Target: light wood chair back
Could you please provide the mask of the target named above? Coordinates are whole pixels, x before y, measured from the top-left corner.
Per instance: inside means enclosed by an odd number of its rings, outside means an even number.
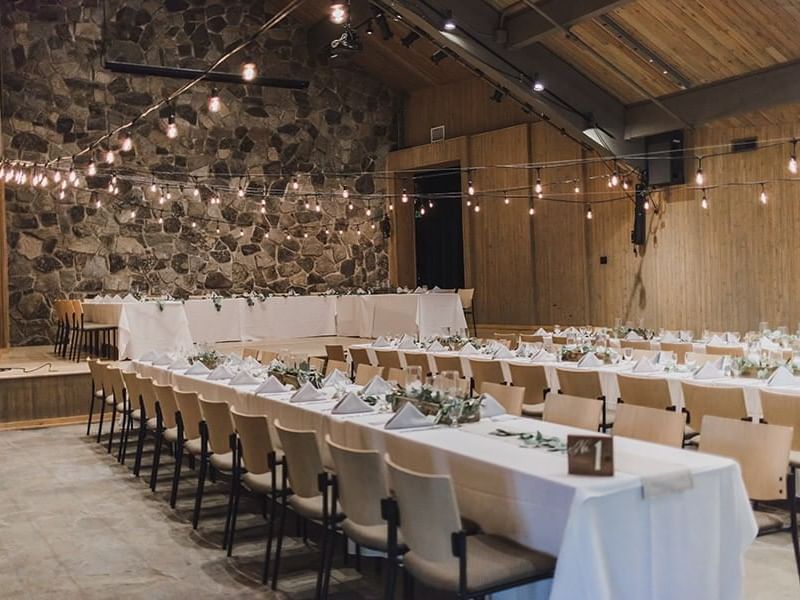
[[[689,342],[660,342],[660,349],[663,351],[669,351],[673,352],[677,363],[682,364],[684,363],[686,354],[693,351],[693,344]]]
[[[525,396],[525,388],[510,385],[488,382],[484,381],[479,388],[479,393],[490,395],[501,404],[508,414],[517,416],[521,416],[522,412],[522,406]]]
[[[716,361],[720,359],[720,355],[716,355],[703,353],[690,352],[686,352],[684,358],[684,362],[690,362],[694,361],[697,365],[697,366],[701,366],[707,363]]]
[[[349,368],[346,362],[333,360],[328,360],[325,367],[325,375],[328,375],[337,369],[345,375],[349,375]]]
[[[320,373],[323,373],[325,368],[325,359],[320,357],[310,357],[308,361],[309,367]]]
[[[325,345],[326,356],[329,361],[333,360],[334,361],[346,362],[346,357],[345,350],[343,345]]]
[[[189,440],[200,438],[199,427],[199,423],[203,419],[200,408],[200,397],[197,392],[189,391],[182,391],[175,389],[175,396],[176,402],[183,424],[184,439]]]
[[[475,389],[479,389],[484,382],[488,382],[501,384],[505,384],[505,378],[503,373],[502,364],[499,360],[474,359],[470,358],[468,360]]]
[[[648,351],[652,349],[651,342],[647,340],[629,340],[622,339],[620,342],[620,348],[631,348],[637,350],[648,350]]]
[[[104,382],[104,392],[106,396],[113,395],[114,401],[118,403],[123,401],[125,398],[125,383],[123,377],[123,370],[110,363],[106,368]],[[138,408],[138,400],[135,407]]]
[[[543,417],[544,421],[570,426],[595,432],[599,429],[602,419],[602,402],[596,399],[555,393],[551,392],[546,395]]]
[[[400,353],[396,350],[380,350],[376,349],[375,353],[378,365],[387,368],[391,368],[402,369],[403,367],[401,360]]]
[[[268,455],[274,451],[271,438],[271,434],[267,417],[263,415],[249,415],[241,413],[231,408],[230,413],[241,442],[243,463],[247,471],[254,474],[264,474],[270,471]]]
[[[686,417],[685,413],[681,413],[624,403],[617,405],[613,430],[615,436],[627,437],[664,445],[680,448],[683,444],[684,432]]]
[[[474,294],[474,288],[466,288],[462,289],[458,289],[458,294],[461,301],[462,306],[465,311],[469,311],[472,310]]]
[[[544,343],[546,337],[542,335],[530,334],[520,334],[520,342],[530,343],[534,343],[538,342],[540,343]]]
[[[716,416],[731,419],[744,419],[747,415],[744,392],[742,388],[727,386],[713,386],[696,384],[683,381],[681,382],[684,400],[684,407],[688,413],[687,422],[694,431],[698,431],[706,415]]]
[[[230,451],[230,437],[233,432],[233,426],[228,403],[224,401],[211,401],[200,397],[200,411],[208,429],[208,438],[210,450],[214,453],[219,454],[224,454]]]
[[[749,422],[709,415],[703,418],[702,427],[702,434],[699,445],[699,451],[727,457],[737,461],[741,467],[742,477],[750,499],[766,501],[786,498],[787,471],[794,428],[784,426]]]
[[[89,358],[87,361],[95,391],[102,390],[104,379],[104,372],[108,364],[108,363],[95,359]]]
[[[555,333],[552,337],[552,341],[554,345],[561,346],[566,345],[568,342],[568,336],[564,335],[555,335]]]
[[[279,353],[275,351],[261,350],[258,359],[261,363],[266,365],[278,358]]]
[[[427,354],[418,352],[405,352],[404,357],[406,362],[406,366],[419,366],[422,370],[423,376],[428,375],[431,371],[429,358]]]
[[[353,367],[357,369],[358,365],[372,365],[372,363],[367,348],[358,348],[350,347],[349,351],[352,361]]]
[[[671,396],[667,379],[659,377],[654,377],[618,374],[617,378],[620,394],[620,400],[626,404],[664,410],[672,405]]]
[[[377,375],[383,376],[384,372],[384,368],[379,366],[375,366],[364,364],[359,364],[356,369],[355,384],[364,386]]]
[[[516,333],[505,333],[495,332],[492,337],[497,341],[507,342],[508,347],[513,350],[517,348],[519,344],[520,338],[520,334]]]
[[[177,426],[176,420],[177,404],[175,398],[175,392],[173,387],[169,385],[162,385],[154,382],[152,386],[162,414],[163,424],[165,428],[170,429]]]
[[[643,349],[634,349],[632,352],[632,360],[637,361],[643,358],[646,358],[653,361],[659,352],[655,350]]]
[[[559,385],[559,393],[571,396],[577,396],[586,398],[597,399],[603,396],[600,382],[599,373],[593,370],[577,369],[570,369],[556,368]]]
[[[302,430],[292,429],[282,426],[279,420],[275,420],[274,425],[280,439],[287,463],[289,479],[292,491],[302,498],[314,498],[321,495],[318,484],[318,476],[325,472],[316,432],[312,430]]]
[[[793,428],[792,451],[800,451],[800,394],[780,393],[761,388],[760,392],[763,419],[766,423],[774,425],[780,425]]]
[[[407,382],[407,373],[403,369],[392,367],[387,368],[386,377],[388,381],[393,381],[397,383],[400,387],[405,387]]]
[[[124,381],[126,390],[127,404],[130,410],[135,410],[140,409],[140,402],[144,404],[142,388],[142,379],[136,372],[130,371],[124,371],[121,373]],[[114,399],[118,402],[122,401],[121,397]],[[148,418],[156,415],[147,413]]]
[[[385,462],[381,453],[374,450],[364,450],[349,448],[333,442],[328,434],[325,439],[335,467],[338,485],[339,500],[348,520],[360,526],[383,526],[385,522],[382,517],[381,508],[382,500],[389,496]]]
[[[716,346],[710,345],[706,345],[706,354],[718,356],[743,357],[744,355],[744,347],[737,345]]]
[[[246,347],[242,349],[241,355],[243,359],[250,357],[254,358],[254,359],[258,360],[261,351],[257,348],[250,347]]]
[[[439,373],[449,370],[456,371],[459,373],[460,377],[464,377],[464,374],[461,361],[461,357],[456,355],[446,356],[438,355],[434,355],[434,361],[436,368],[436,372]]]
[[[518,364],[511,362],[508,365],[511,377],[511,383],[515,386],[525,388],[525,395],[524,404],[528,405],[539,404],[543,402],[546,394],[550,389],[547,379],[545,367],[541,365],[531,364]]]

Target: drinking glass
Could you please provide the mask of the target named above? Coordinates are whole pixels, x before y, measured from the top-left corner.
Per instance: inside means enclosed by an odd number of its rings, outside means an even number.
[[[457,428],[461,426],[459,420],[463,412],[464,404],[463,400],[453,397],[450,402],[449,407],[448,414],[450,422],[450,427]]]
[[[623,356],[626,362],[630,362],[632,360],[633,354],[633,348],[627,347],[622,349],[622,353],[623,351]]]
[[[407,366],[406,371],[407,374],[406,379],[406,387],[420,387],[422,383],[422,368],[417,365]]]
[[[443,391],[453,396],[458,394],[459,373],[455,370],[446,370],[441,373],[443,384]]]

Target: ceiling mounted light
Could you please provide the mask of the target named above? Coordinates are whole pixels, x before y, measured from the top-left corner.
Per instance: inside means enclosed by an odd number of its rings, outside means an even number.
[[[337,38],[331,41],[329,47],[329,56],[334,59],[343,53],[348,53],[361,51],[363,46],[356,31],[347,24],[343,33]]]
[[[330,20],[335,24],[341,24],[345,22],[348,16],[347,3],[341,0],[331,0],[330,13]]]
[[[365,31],[366,34],[370,36],[374,34],[373,21],[372,17],[368,19]]]
[[[537,93],[541,92],[545,90],[545,85],[543,81],[539,77],[538,73],[534,75],[532,85],[532,90]]]
[[[504,97],[504,93],[503,91],[499,89],[495,89],[490,99],[491,100],[497,103],[503,102],[502,101]]]
[[[420,35],[414,31],[410,31],[405,37],[401,38],[401,44],[407,48],[410,48],[413,43],[420,39]]]
[[[393,33],[389,24],[383,12],[378,12],[375,16],[375,20],[381,33],[383,40],[387,41],[393,37]]]
[[[442,22],[442,31],[449,32],[456,31],[457,25],[451,10],[448,10]]]
[[[437,65],[447,58],[448,54],[444,49],[438,49],[431,57],[432,62]]]

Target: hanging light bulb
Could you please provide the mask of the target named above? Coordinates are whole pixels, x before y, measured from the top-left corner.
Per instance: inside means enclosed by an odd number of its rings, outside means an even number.
[[[264,206],[263,205],[260,209],[261,214],[266,214],[266,207]]]
[[[695,184],[702,187],[705,181],[704,173],[702,167],[702,158],[698,158],[698,168],[695,175]]]
[[[109,193],[113,193],[114,187],[113,183],[109,182],[107,190]]]
[[[407,203],[408,201],[408,193],[407,195],[406,189],[403,189],[401,197],[401,201],[404,203]]]
[[[470,178],[468,181],[468,186],[467,191],[469,196],[474,196],[475,192],[475,188],[474,187],[473,182]]]
[[[341,0],[332,0],[330,8],[330,20],[335,24],[343,24],[347,19],[348,14],[347,10],[347,6],[345,2]]]
[[[167,126],[166,133],[167,138],[172,139],[177,138],[178,134],[178,129],[177,127],[175,113],[172,111],[168,117],[168,122]]]
[[[132,209],[130,215],[130,216],[132,219],[136,218],[136,210],[134,209]]]
[[[622,182],[622,186],[624,190],[628,190],[629,188],[629,183],[627,178],[624,178]]]
[[[615,187],[620,184],[619,183],[619,176],[618,174],[615,170],[611,177],[610,181],[611,187]]]
[[[433,200],[429,200],[428,205],[431,210],[434,206],[434,204]]]
[[[53,176],[53,180],[56,184],[60,183],[62,178],[61,173],[60,171],[56,170]],[[0,167],[0,178],[2,178],[2,167]]]
[[[389,206],[389,210],[392,211],[394,210],[394,206],[393,203],[390,203]]]
[[[469,198],[466,203],[467,207],[471,207],[472,206],[472,202]]]
[[[481,209],[479,201],[476,201],[474,208],[474,212],[477,213],[479,213]]]
[[[705,210],[706,209],[708,208],[708,202],[705,189],[703,189],[702,197],[701,202],[701,208]]]
[[[113,164],[115,161],[115,155],[112,149],[110,148],[105,152],[104,157],[104,162],[107,164]]]
[[[310,210],[310,202],[307,198],[304,204],[304,208],[307,210]]]
[[[540,194],[541,194],[543,189],[540,174],[540,169],[537,168],[537,177],[536,182],[534,188],[535,193]]]
[[[328,229],[327,227],[324,231],[326,235],[329,235],[330,233],[329,227]]]
[[[59,193],[59,199],[64,199],[66,194],[65,195],[65,191],[62,189]]]
[[[158,201],[160,205],[163,205],[165,201],[165,197],[162,192],[162,194],[159,196],[159,200]]]
[[[765,188],[764,184],[762,182],[761,187],[761,191],[759,197],[761,204],[766,205],[767,203],[768,197]]]
[[[257,76],[257,69],[255,63],[249,60],[246,60],[241,69],[241,74],[244,81],[253,81]]]
[[[579,194],[580,192],[580,187],[576,185],[574,188],[574,192],[575,194]]]
[[[535,209],[533,205],[531,205],[528,212],[530,216],[534,216],[535,214]]]
[[[321,205],[318,199],[316,200],[315,201],[315,211],[319,213],[322,210]]]
[[[153,179],[149,188],[149,189],[151,193],[155,193],[157,190],[158,189],[156,184],[155,179]]]
[[[66,180],[62,180],[61,185],[61,189],[64,190],[68,187],[68,183]]]
[[[649,199],[645,199],[643,206],[644,210],[647,211],[649,210],[650,206],[650,204]]]
[[[124,152],[130,152],[133,148],[133,140],[129,132],[126,131],[122,136],[121,151]]]
[[[352,211],[354,208],[354,206],[352,202],[351,201],[348,205],[348,209]]]
[[[172,199],[172,197],[171,190],[170,192],[168,188],[165,196],[168,201]]]
[[[789,161],[788,165],[788,169],[791,174],[796,175],[798,172],[798,163],[796,154],[796,150],[797,140],[792,140],[792,150]]]
[[[243,198],[245,196],[245,192],[243,187],[240,185],[238,188],[237,194],[239,198]]]
[[[94,160],[91,160],[88,165],[87,170],[87,174],[90,176],[95,176],[97,173],[97,166]]]
[[[423,205],[420,209],[420,215],[424,216],[426,212],[425,208]]]
[[[537,195],[538,200],[543,198],[543,194],[544,193],[540,192]]]
[[[306,232],[304,232],[304,238],[308,238],[308,233]]]
[[[196,228],[196,224],[197,225],[195,221],[193,220],[191,223],[191,227],[194,228]]]
[[[591,220],[593,219],[593,215],[591,205],[587,206],[586,217],[587,220]]]
[[[163,216],[159,216],[158,221],[159,224],[163,224]]]
[[[6,167],[5,163],[0,163],[0,179],[2,179],[5,177],[6,171]],[[60,179],[60,175],[59,173],[59,177]]]
[[[217,224],[216,229],[216,233],[218,234],[220,233],[220,229],[219,224]],[[265,234],[266,236],[266,233]]]
[[[508,205],[510,204],[510,200],[507,193],[505,191],[504,194],[504,204]]]
[[[221,102],[217,86],[213,87],[210,95],[208,99],[208,110],[212,113],[216,113],[220,111],[221,106]]]
[[[343,186],[342,192],[342,196],[344,199],[348,199],[350,194],[347,186]]]
[[[71,165],[68,175],[67,179],[70,184],[74,184],[77,179],[77,174],[73,165],[72,167]]]
[[[102,206],[100,198],[98,196],[97,200],[96,198],[95,207],[99,209]]]
[[[295,175],[292,179],[291,186],[293,190],[297,191],[299,188],[299,182],[296,176]]]
[[[199,197],[200,193],[199,187],[196,184],[193,189],[193,196],[195,197]]]

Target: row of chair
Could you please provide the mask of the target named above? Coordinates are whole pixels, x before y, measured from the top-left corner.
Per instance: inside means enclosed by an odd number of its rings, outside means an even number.
[[[111,359],[116,358],[117,340],[117,326],[93,323],[86,321],[83,306],[80,300],[54,300],[54,307],[57,328],[53,352],[64,359],[69,355],[70,360],[81,361],[82,354],[86,352],[90,356]]]

